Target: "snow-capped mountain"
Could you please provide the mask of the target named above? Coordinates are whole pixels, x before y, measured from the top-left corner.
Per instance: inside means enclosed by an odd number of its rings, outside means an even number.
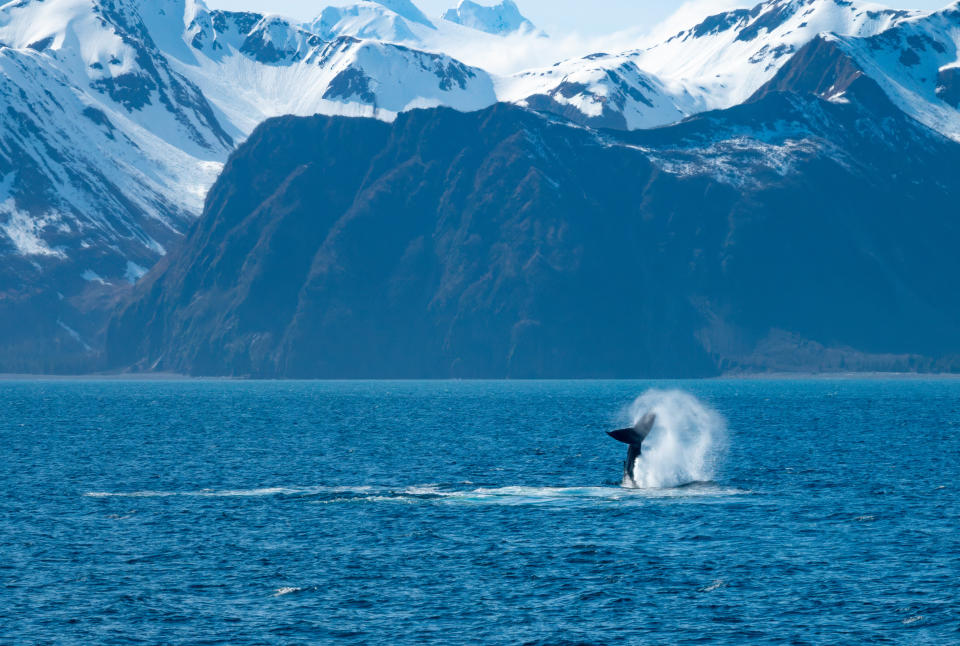
[[[766,0],[753,7],[697,18],[666,36],[627,50],[581,56],[513,74],[494,74],[484,69],[485,56],[517,45],[522,49],[547,42],[511,0],[492,6],[465,0],[433,22],[410,0],[367,0],[323,9],[315,20],[304,24],[272,14],[210,10],[201,0],[16,0],[0,5],[0,147],[0,319],[34,321],[29,325],[1,326],[0,370],[6,348],[37,344],[34,356],[88,353],[103,317],[95,316],[179,241],[202,210],[206,194],[231,153],[263,120],[280,115],[374,117],[387,122],[414,108],[444,106],[471,112],[503,100],[591,127],[630,130],[667,126],[707,111],[750,103],[772,92],[807,93],[841,104],[852,81],[865,76],[905,114],[934,131],[960,141],[960,2],[938,12],[906,12],[850,0]]]
[[[861,37],[875,35],[916,14],[857,0],[767,0],[751,8],[724,12],[711,16],[663,41],[633,53],[636,63],[645,70],[684,85],[689,92],[702,96],[709,108],[722,108],[741,103],[771,78],[789,57],[821,33]]]
[[[960,37],[960,2],[939,11],[899,21],[893,28],[868,38],[826,37],[836,42],[838,48],[856,62],[863,74],[876,81],[893,102],[903,111],[934,130],[960,141],[960,74],[960,53],[957,48]]]
[[[116,247],[133,246],[122,251],[145,263],[144,249],[161,252],[164,244],[185,227],[202,203],[207,183],[215,177],[221,162],[235,144],[199,88],[174,70],[130,7],[109,2],[12,2],[0,9],[0,64],[4,68],[0,89],[7,107],[3,136],[6,159],[0,213],[26,212],[47,222],[58,221],[61,234],[71,233],[73,243],[83,249],[96,246],[96,236],[102,236]],[[50,247],[49,257],[67,257],[70,244],[62,235],[44,241],[44,228],[37,228],[38,244]]]
[[[412,22],[424,25],[430,28],[435,28],[434,23],[430,21],[422,11],[410,0],[363,0],[366,2],[371,2],[378,4]]]
[[[903,112],[934,131],[960,142],[960,106],[956,71],[960,63],[956,38],[960,31],[960,3],[940,11],[912,16],[899,21],[892,27],[873,36],[861,37],[823,33],[799,49],[751,99],[772,91],[807,92],[835,102],[846,102],[846,93],[851,83],[861,78],[868,79]]]
[[[640,128],[665,125],[705,110],[726,108],[743,102],[774,76],[779,68],[804,45],[823,33],[862,38],[878,34],[921,13],[900,11],[853,0],[766,0],[749,9],[740,9],[709,16],[643,48],[613,56],[599,55],[563,62],[552,69],[521,73],[515,82],[505,83],[504,99],[551,110],[585,124],[597,124],[601,114],[603,123],[619,127]],[[521,96],[534,77],[539,79],[535,94]],[[625,66],[640,73],[624,74]],[[632,95],[643,96],[645,100],[629,100]]]
[[[583,58],[565,61],[550,67],[523,72],[501,82],[500,95],[502,99],[536,110],[559,114],[575,122],[596,127],[629,130],[674,123],[699,110],[698,99],[682,89],[668,88],[661,79],[640,69],[630,55],[595,54]]]
[[[418,43],[437,28],[410,0],[364,0],[352,5],[325,7],[320,14],[309,26],[310,31],[327,40],[343,35],[359,38],[370,38],[389,42]]]
[[[349,6],[332,6],[325,8],[311,24],[310,29],[322,38],[330,40],[343,35],[359,38],[368,38],[391,42],[413,42],[419,39],[408,21],[400,15],[374,2],[364,2]]]
[[[255,53],[263,51],[262,42],[253,27],[254,43],[249,37],[240,39],[221,38],[215,24],[229,24],[231,16],[215,12],[206,26],[192,39],[189,59],[175,58],[173,65],[195,81],[242,138],[267,117],[282,115],[340,114],[350,116],[374,116],[388,120],[407,109],[444,104],[463,110],[480,109],[496,100],[493,82],[489,74],[443,54],[431,53],[398,44],[349,36],[338,36],[330,41],[319,40],[305,48],[267,48],[268,58]]]
[[[200,0],[22,0],[0,8],[0,40],[5,71],[0,91],[11,96],[11,105],[24,104],[22,122],[37,121],[35,128],[23,125],[10,134],[24,139],[24,149],[40,150],[34,160],[40,168],[56,163],[73,164],[69,172],[49,172],[51,206],[73,192],[66,184],[95,166],[96,174],[120,186],[132,184],[124,193],[153,218],[173,217],[168,227],[177,232],[185,220],[180,216],[198,213],[204,191],[233,146],[265,118],[282,114],[323,114],[372,115],[388,119],[409,108],[443,104],[466,110],[479,109],[496,101],[490,75],[444,55],[378,41],[341,36],[330,39],[277,16],[208,10]],[[365,4],[384,12],[402,11],[402,19],[430,24],[408,0]],[[10,178],[3,203],[17,195],[16,178]],[[158,250],[163,244],[152,240],[149,246]],[[195,182],[196,190],[182,190]],[[139,167],[146,178],[135,176]],[[82,155],[103,148],[97,155]]]
[[[87,314],[91,301],[137,279],[175,244],[198,215],[206,193],[230,152],[264,118],[284,114],[344,114],[391,119],[403,109],[443,104],[466,110],[483,108],[497,100],[490,75],[445,55],[385,42],[341,36],[328,41],[305,27],[275,16],[208,10],[202,2],[191,0],[20,0],[0,6],[0,95],[5,105],[0,142],[0,308],[13,307],[7,321],[36,317],[41,323],[28,332],[62,356],[70,349],[84,355],[98,326]],[[1,330],[9,340],[24,330]],[[391,3],[409,15],[407,3]]]
[[[519,8],[513,0],[503,0],[498,4],[491,6],[482,5],[470,0],[462,0],[457,7],[447,10],[443,15],[444,20],[492,34],[499,35],[505,35],[517,33],[532,33],[537,31],[533,23],[520,13]]]
[[[89,310],[102,310],[106,298],[147,271],[192,222],[234,141],[197,86],[173,69],[130,4],[62,1],[10,2],[0,8],[0,96],[4,106],[0,138],[0,332],[3,336],[0,358],[10,370],[43,370],[54,353],[61,367],[72,366],[73,358],[87,354],[99,323]]]

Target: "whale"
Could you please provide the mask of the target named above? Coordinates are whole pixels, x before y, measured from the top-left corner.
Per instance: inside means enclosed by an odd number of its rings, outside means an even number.
[[[635,475],[636,463],[642,452],[642,444],[651,431],[656,422],[657,417],[655,413],[651,412],[646,414],[632,427],[608,432],[609,436],[618,441],[628,445],[627,457],[624,466],[624,482],[635,483]]]

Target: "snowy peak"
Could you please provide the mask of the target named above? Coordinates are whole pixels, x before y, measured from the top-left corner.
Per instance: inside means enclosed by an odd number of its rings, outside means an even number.
[[[481,109],[497,101],[492,81],[486,72],[466,65],[446,55],[429,53],[397,45],[347,37],[341,37],[328,44],[308,63],[317,65],[331,75],[322,96],[324,101],[370,106],[374,111],[385,110],[393,114],[415,108],[444,105],[467,111]]]
[[[309,29],[325,40],[331,40],[339,36],[349,36],[359,38],[374,39],[392,42],[407,42],[416,41],[417,37],[407,20],[397,13],[375,2],[365,2],[348,6],[332,6],[325,8],[317,18],[310,24]]]
[[[110,25],[98,3],[91,0],[50,0],[46,2],[28,1],[12,2],[0,7],[0,44],[15,49],[30,49],[40,52],[56,52],[67,50],[89,63],[96,63],[103,55],[117,60],[130,51],[116,26]]]
[[[532,33],[537,31],[533,23],[521,14],[518,7],[513,0],[503,0],[498,4],[491,6],[485,6],[471,0],[461,0],[457,8],[447,10],[443,16],[444,20],[491,34],[502,36],[515,33]]]
[[[411,0],[364,0],[364,3],[368,3],[380,5],[400,16],[415,23],[421,24],[431,28],[436,28],[433,24]]]
[[[749,9],[738,9],[710,16],[694,27],[678,35],[684,39],[701,38],[726,32],[739,41],[748,42],[772,34],[799,31],[835,32],[858,35],[861,30],[874,31],[885,28],[895,21],[914,15],[908,11],[888,9],[875,5],[844,0],[768,0]]]
[[[960,112],[956,109],[960,103],[957,69],[960,65],[960,52],[958,48],[958,34],[960,30],[960,6],[955,4],[943,10],[910,18],[881,33],[868,38],[840,38],[838,45],[861,65],[865,74],[878,83],[885,93],[903,111],[930,128],[960,142]]]
[[[666,40],[636,53],[638,64],[646,70],[681,83],[693,93],[702,95],[707,105],[716,108],[730,107],[745,100],[771,78],[789,58],[821,33],[832,33],[842,36],[867,37],[880,33],[903,21],[919,15],[915,12],[892,10],[879,5],[851,0],[768,0],[748,9],[739,9],[712,15],[677,33]]]
[[[142,6],[110,0],[49,0],[9,3],[0,10],[0,41],[21,53],[32,52],[42,56],[45,62],[66,76],[64,83],[73,82],[109,99],[110,107],[120,106],[142,127],[160,136],[169,137],[172,132],[178,132],[200,149],[210,151],[225,151],[232,148],[234,142],[217,121],[209,105],[197,87],[171,69],[164,54],[160,50],[140,12],[155,18],[163,15],[163,9],[182,13],[178,19],[174,13],[169,21],[176,33],[182,33],[183,15],[187,6],[183,0],[155,0]],[[161,37],[169,31],[169,24],[156,31]]]
[[[678,121],[691,113],[693,98],[681,92],[677,94],[670,92],[658,78],[641,70],[629,56],[623,55],[614,56],[602,53],[559,63],[551,67],[518,74],[512,79],[503,98],[538,111],[559,114],[575,122],[594,127],[627,130],[660,126]]]
[[[753,96],[754,101],[772,92],[788,92],[796,94],[811,94],[835,103],[848,103],[856,92],[860,100],[871,94],[871,101],[891,102],[898,110],[942,135],[960,141],[960,56],[956,37],[960,29],[960,9],[955,4],[945,10],[902,17],[892,26],[873,35],[863,36],[828,33],[821,34],[804,46],[781,67],[773,78]]]
[[[411,43],[421,41],[421,36],[436,31],[436,26],[409,0],[364,0],[355,4],[343,6],[328,6],[321,13],[307,28],[325,40],[331,40],[339,36],[350,36],[358,38],[373,39],[396,43],[405,42]]]

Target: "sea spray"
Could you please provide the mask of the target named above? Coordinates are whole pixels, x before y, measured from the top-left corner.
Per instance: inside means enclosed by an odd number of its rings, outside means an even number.
[[[627,408],[625,415],[634,426],[647,413],[653,411],[657,416],[656,424],[644,443],[641,457],[637,461],[634,481],[624,481],[623,486],[639,488],[656,488],[675,487],[696,482],[706,482],[714,479],[719,462],[725,452],[727,443],[726,422],[722,415],[690,394],[679,390],[666,391],[653,389],[640,396]]]

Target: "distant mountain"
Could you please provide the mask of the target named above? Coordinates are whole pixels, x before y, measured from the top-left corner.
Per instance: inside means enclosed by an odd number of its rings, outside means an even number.
[[[611,54],[603,53],[567,61],[548,69],[527,71],[505,82],[499,98],[541,109],[546,109],[583,124],[632,129],[669,125],[684,117],[712,109],[728,108],[744,101],[772,77],[783,64],[804,45],[823,33],[855,37],[876,35],[921,13],[893,10],[854,0],[766,0],[749,9],[738,9],[713,15],[641,50]]]
[[[436,30],[435,26],[410,0],[364,0],[353,5],[329,6],[323,9],[319,16],[310,26],[310,30],[324,39],[330,39],[345,35],[360,38],[368,38],[392,42],[418,43],[424,34]]]
[[[322,38],[330,40],[343,35],[359,38],[380,40],[390,42],[412,42],[418,39],[408,20],[396,13],[370,1],[347,6],[331,6],[324,8],[320,15],[310,24],[310,30]]]
[[[381,5],[406,19],[426,26],[432,28],[436,27],[411,0],[364,0],[366,1]]]
[[[780,67],[804,45],[822,33],[856,37],[868,37],[882,32],[921,13],[890,9],[858,0],[766,0],[749,9],[739,9],[710,16],[658,43],[633,53],[637,65],[659,76],[682,82],[687,91],[703,96],[709,107],[724,108],[741,103],[773,76]]]
[[[201,210],[206,193],[233,147],[264,119],[277,115],[322,113],[375,116],[386,119],[412,107],[442,104],[472,111],[497,100],[490,75],[446,56],[391,43],[336,36],[331,41],[285,19],[251,13],[212,11],[194,0],[28,0],[0,6],[0,94],[6,108],[0,153],[0,370],[42,371],[57,363],[69,371],[90,361],[109,304],[177,243]]]
[[[462,0],[456,8],[447,10],[443,16],[444,20],[492,34],[501,36],[517,33],[533,33],[537,31],[533,23],[523,16],[514,0],[503,0],[499,3],[491,6],[479,4],[470,0]]]
[[[468,115],[441,108],[407,113],[390,125],[370,120],[321,117],[273,120],[260,127],[232,158],[210,195],[204,215],[181,249],[145,278],[110,327],[108,348],[111,365],[197,374],[277,377],[607,377],[699,376],[741,371],[960,370],[960,301],[952,284],[960,265],[955,249],[960,229],[953,207],[960,195],[960,146],[905,115],[867,75],[844,76],[845,63],[832,54],[835,65],[807,66],[811,76],[786,71],[740,106],[699,116],[672,127],[626,133],[589,130],[505,104]],[[845,81],[842,101],[809,80],[835,70]],[[819,57],[825,41],[812,43],[794,57],[797,66]]]

